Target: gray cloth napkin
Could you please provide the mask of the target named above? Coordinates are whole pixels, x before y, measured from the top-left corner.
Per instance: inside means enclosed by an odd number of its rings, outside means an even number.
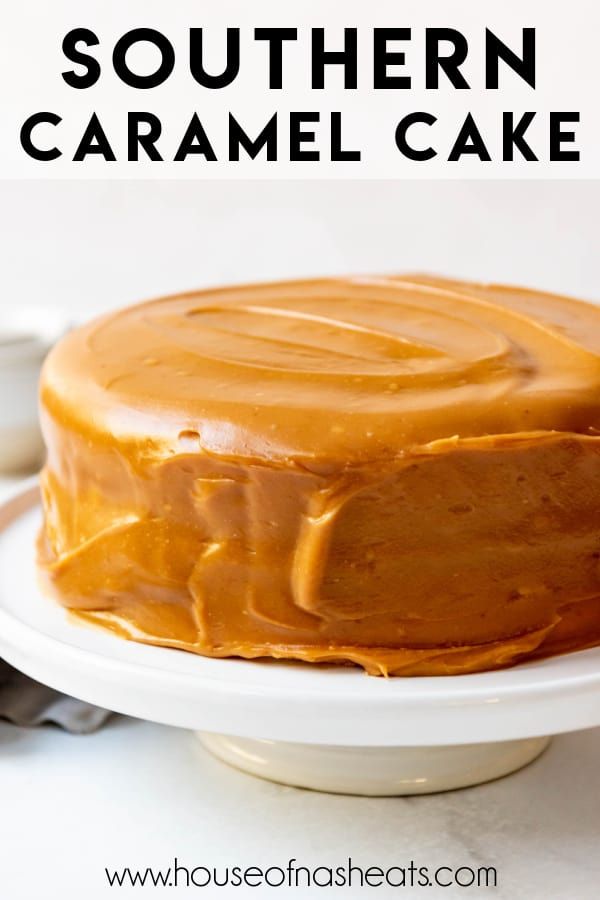
[[[60,693],[33,680],[0,659],[0,717],[20,726],[35,726],[45,723],[53,723],[72,733],[79,734],[91,733],[101,727],[111,714],[111,712]]]

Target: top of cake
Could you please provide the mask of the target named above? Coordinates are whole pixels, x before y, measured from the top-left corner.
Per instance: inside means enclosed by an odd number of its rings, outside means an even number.
[[[202,451],[228,457],[304,463],[343,460],[347,465],[396,456],[404,450],[440,440],[555,430],[595,435],[600,432],[600,308],[563,297],[518,288],[470,284],[419,276],[300,281],[213,289],[155,300],[108,315],[72,332],[55,348],[46,362],[42,386],[43,405],[56,419],[98,439],[128,441],[146,455]]]

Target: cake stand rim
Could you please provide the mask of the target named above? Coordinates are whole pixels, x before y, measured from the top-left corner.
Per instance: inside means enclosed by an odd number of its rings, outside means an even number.
[[[85,629],[71,622],[66,626],[75,643],[55,638],[19,619],[6,609],[5,598],[0,590],[0,651],[6,660],[34,678],[80,698],[129,715],[208,732],[286,741],[359,746],[433,746],[511,740],[600,726],[600,648],[568,654],[543,663],[545,675],[538,683],[530,679],[538,664],[475,675],[422,678],[366,679],[381,687],[364,692],[354,690],[367,678],[358,670],[347,670],[342,681],[332,671],[298,663],[298,685],[293,690],[277,677],[278,663],[263,667],[253,661],[241,661],[243,672],[259,672],[261,677],[252,684],[220,677],[233,661],[196,657],[198,674],[164,669],[148,663],[107,655],[79,646]],[[0,506],[0,536],[5,542],[12,525],[35,506],[38,489],[37,476],[19,483]],[[144,646],[145,656],[159,650],[162,662],[176,651]],[[143,646],[111,636],[120,650]],[[423,692],[425,681],[432,689]]]

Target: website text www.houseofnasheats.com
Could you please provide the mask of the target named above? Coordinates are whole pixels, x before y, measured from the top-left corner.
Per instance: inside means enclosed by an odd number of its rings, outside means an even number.
[[[383,867],[375,865],[362,865],[349,858],[341,865],[303,866],[294,858],[281,865],[274,864],[266,867],[234,865],[184,865],[176,856],[170,865],[163,868],[150,867],[110,869],[105,867],[105,877],[109,886],[115,888],[127,887],[208,889],[223,888],[257,888],[320,889],[347,887],[377,888],[381,887],[408,888],[430,887],[493,888],[498,887],[498,874],[496,868],[491,866],[472,867],[468,865],[453,866],[443,865],[435,867],[419,865],[412,860],[408,863]]]

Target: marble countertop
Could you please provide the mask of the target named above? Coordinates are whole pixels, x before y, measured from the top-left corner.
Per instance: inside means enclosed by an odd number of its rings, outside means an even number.
[[[3,809],[0,844],[2,848],[1,896],[11,900],[98,898],[140,895],[140,888],[109,889],[103,868],[168,868],[176,856],[182,866],[285,866],[290,857],[307,866],[344,864],[348,856],[362,866],[420,866],[496,866],[499,886],[494,890],[453,888],[406,891],[378,887],[374,896],[496,897],[508,900],[593,900],[600,884],[598,761],[600,757],[600,728],[556,738],[544,755],[527,768],[500,781],[451,793],[413,798],[361,798],[321,794],[273,784],[237,772],[207,755],[193,733],[116,716],[104,729],[91,736],[76,737],[52,728],[27,730],[0,723],[0,793]],[[358,888],[291,890],[289,896],[363,897],[372,891]],[[225,889],[203,893],[212,896],[272,896],[271,889]],[[164,891],[169,897],[187,891]]]
[[[28,730],[0,722],[0,794],[2,800],[0,896],[9,900],[72,900],[141,895],[139,887],[110,888],[104,869],[168,869],[174,858],[187,867],[283,866],[293,857],[298,865],[335,867],[351,860],[362,867],[444,866],[496,867],[499,885],[494,889],[436,888],[406,889],[378,887],[374,896],[495,897],[511,900],[592,900],[600,895],[600,792],[599,787],[600,729],[556,737],[545,754],[527,768],[493,783],[446,794],[409,798],[361,798],[313,793],[252,778],[222,764],[203,750],[193,733],[116,716],[100,731],[87,737],[69,735],[52,726]],[[280,892],[299,898],[369,896],[373,891],[358,887],[300,889]],[[270,888],[205,889],[204,896],[272,896]],[[156,888],[157,895],[186,895],[186,888]],[[0,497],[13,481],[0,478]]]

